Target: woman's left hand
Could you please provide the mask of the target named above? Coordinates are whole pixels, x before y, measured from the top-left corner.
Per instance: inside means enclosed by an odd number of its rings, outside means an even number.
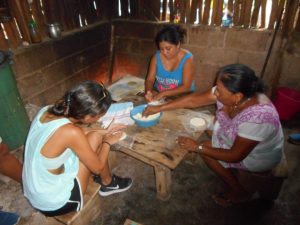
[[[113,133],[124,130],[126,127],[126,125],[120,124],[113,124],[115,123],[111,124],[106,130],[107,130],[107,133]]]
[[[181,148],[189,151],[193,151],[193,152],[197,151],[198,147],[198,145],[196,141],[191,138],[182,136],[179,136],[176,141],[177,143],[180,147]]]

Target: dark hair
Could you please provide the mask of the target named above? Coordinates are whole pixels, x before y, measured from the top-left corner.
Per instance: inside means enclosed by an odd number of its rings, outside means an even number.
[[[163,41],[165,41],[175,45],[179,45],[178,44],[183,42],[184,37],[186,34],[186,30],[181,27],[178,25],[167,25],[161,30],[157,33],[155,40],[155,42],[157,46],[158,49],[159,47],[159,43]]]
[[[112,102],[111,95],[103,85],[98,83],[94,81],[85,81],[67,91],[62,99],[58,100],[53,106],[49,108],[48,112],[53,114],[57,116],[62,116],[71,117],[77,119],[83,119],[87,115],[95,116],[106,112],[110,106]]]
[[[221,68],[218,72],[218,75],[220,80],[229,91],[233,93],[237,93],[239,92],[243,94],[246,98],[249,98],[253,96],[257,93],[263,93],[265,89],[265,86],[262,80],[256,76],[254,71],[252,69],[245,65],[241,64],[231,64]]]

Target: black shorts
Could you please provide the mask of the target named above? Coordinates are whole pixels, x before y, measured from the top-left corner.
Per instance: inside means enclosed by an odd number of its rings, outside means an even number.
[[[71,195],[69,199],[65,205],[58,209],[53,211],[48,211],[38,210],[46,216],[51,217],[65,214],[71,212],[75,211],[79,211],[81,210],[83,206],[83,202],[82,193],[79,181],[78,181],[76,177],[74,180],[74,186],[71,192]]]

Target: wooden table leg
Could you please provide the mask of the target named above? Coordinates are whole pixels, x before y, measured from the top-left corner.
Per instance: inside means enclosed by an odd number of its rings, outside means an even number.
[[[163,201],[167,201],[171,196],[171,170],[163,165],[155,164],[154,166],[156,181],[157,197],[161,200]]]

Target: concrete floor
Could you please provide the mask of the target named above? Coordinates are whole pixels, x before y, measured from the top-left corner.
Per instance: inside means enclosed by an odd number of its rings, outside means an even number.
[[[223,208],[215,204],[211,198],[211,194],[222,191],[224,186],[222,182],[205,166],[200,157],[197,157],[194,162],[189,158],[185,159],[173,172],[172,177],[172,196],[169,201],[164,202],[157,199],[156,194],[153,168],[118,152],[117,157],[118,166],[112,171],[119,175],[129,175],[134,179],[134,183],[131,189],[126,192],[102,198],[103,200],[100,206],[102,212],[100,217],[95,221],[90,224],[95,225],[122,225],[127,217],[145,225],[191,225],[196,224],[207,225],[229,225],[242,224],[271,225],[300,224],[300,217],[299,213],[300,201],[300,147],[286,142],[285,145],[285,151],[288,163],[289,177],[285,181],[279,196],[273,204],[257,199],[250,202],[232,206],[229,208]],[[36,213],[31,207],[23,196],[20,185],[13,181],[4,182],[0,180],[0,206],[2,210],[11,211],[19,213],[22,217],[20,224],[39,224],[32,219]],[[288,122],[283,122],[285,137],[292,133],[300,132],[300,115]]]

